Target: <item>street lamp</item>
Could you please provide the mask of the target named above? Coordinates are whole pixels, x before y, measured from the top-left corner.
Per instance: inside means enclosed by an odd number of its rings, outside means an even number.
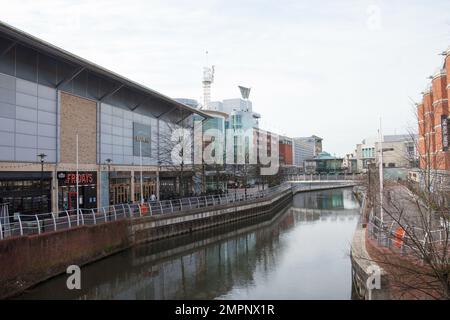
[[[162,161],[160,160],[157,161],[158,165],[158,169],[156,178],[157,178],[156,184],[157,192],[157,200],[160,200],[160,177],[161,167]]]
[[[382,223],[383,221],[383,175],[383,153],[389,151],[394,151],[394,148],[382,148],[381,144],[380,146],[381,148],[379,151],[380,155],[379,170],[380,192],[380,217]],[[380,140],[380,144],[382,143]],[[369,173],[370,175],[370,170]]]
[[[108,169],[108,192],[109,204],[111,204],[111,198],[110,200],[111,194],[110,185],[111,187],[110,178],[110,165],[112,161],[113,160],[109,158],[108,157],[105,161],[107,165]]]
[[[43,211],[43,175],[44,159],[45,159],[47,155],[43,153],[41,153],[37,155],[40,159],[41,164],[41,168],[40,185],[40,212],[42,215]]]

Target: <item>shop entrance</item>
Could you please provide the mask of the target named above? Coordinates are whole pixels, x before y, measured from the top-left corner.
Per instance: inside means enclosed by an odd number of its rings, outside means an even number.
[[[67,201],[68,206],[68,210],[71,210],[76,209],[77,193],[75,192],[68,192],[68,203]]]
[[[75,172],[58,172],[58,201],[59,210],[76,210],[77,206],[77,192],[76,187],[77,177]],[[80,209],[89,209],[97,207],[97,181],[96,172],[79,172],[78,177],[78,204]]]

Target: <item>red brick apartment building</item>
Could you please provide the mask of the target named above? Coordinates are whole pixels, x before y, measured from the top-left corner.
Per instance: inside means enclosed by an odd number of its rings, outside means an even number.
[[[279,141],[279,159],[280,165],[293,165],[293,144],[292,139],[288,138],[289,137],[280,136]]]
[[[450,153],[449,149],[450,137],[450,123],[448,97],[450,94],[450,87],[448,81],[448,75],[450,71],[450,49],[444,53],[445,57],[443,67],[432,76],[431,84],[423,93],[423,98],[421,103],[417,107],[417,112],[419,132],[419,146],[420,168],[424,169],[429,168],[437,170],[450,170]]]

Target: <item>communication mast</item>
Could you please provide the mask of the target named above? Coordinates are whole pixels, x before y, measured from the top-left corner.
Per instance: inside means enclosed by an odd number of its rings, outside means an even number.
[[[203,82],[202,80],[203,88],[203,108],[208,109],[209,104],[211,100],[211,86],[214,80],[214,65],[210,67],[208,66],[208,51],[206,51],[206,61],[207,67],[206,65],[203,69]]]

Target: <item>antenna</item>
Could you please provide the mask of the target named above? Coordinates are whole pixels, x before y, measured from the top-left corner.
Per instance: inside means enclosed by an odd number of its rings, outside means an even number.
[[[210,67],[209,66],[208,55],[208,51],[206,51],[206,65],[203,69],[203,82],[202,80],[203,88],[203,107],[208,110],[208,105],[210,104],[211,98],[211,86],[214,80],[214,73],[215,69],[214,66]]]

